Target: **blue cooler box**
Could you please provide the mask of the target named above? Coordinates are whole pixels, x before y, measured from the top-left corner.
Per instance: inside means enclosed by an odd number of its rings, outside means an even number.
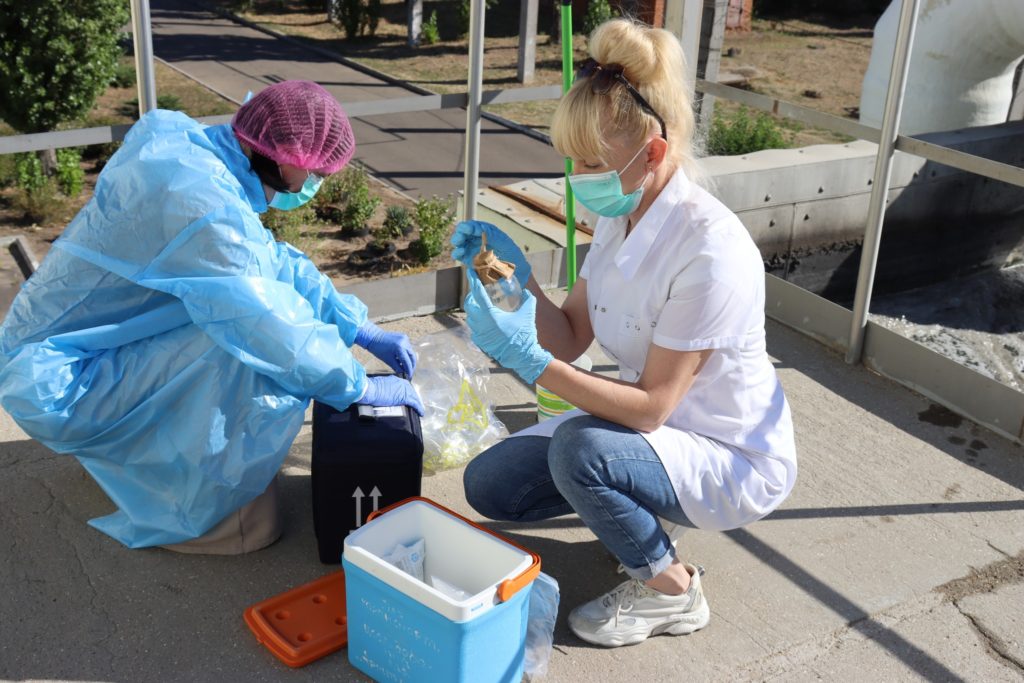
[[[530,591],[541,566],[539,556],[424,498],[411,498],[382,511],[345,539],[342,563],[345,571],[349,662],[379,682],[467,683],[519,683],[522,676]],[[399,545],[408,546],[424,539],[423,582],[383,559]]]

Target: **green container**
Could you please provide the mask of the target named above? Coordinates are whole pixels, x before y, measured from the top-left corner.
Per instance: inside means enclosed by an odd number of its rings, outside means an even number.
[[[538,421],[542,421],[562,414],[576,408],[572,404],[537,383],[536,390]],[[592,360],[585,354],[573,361],[572,365],[589,372],[592,368]]]

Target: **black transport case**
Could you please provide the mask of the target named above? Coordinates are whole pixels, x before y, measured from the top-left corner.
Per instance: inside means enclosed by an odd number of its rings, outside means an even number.
[[[342,413],[325,404],[314,402],[311,473],[314,526],[321,563],[340,564],[345,536],[364,524],[369,513],[412,496],[421,495],[423,443],[419,415],[408,407],[379,408],[354,404]]]

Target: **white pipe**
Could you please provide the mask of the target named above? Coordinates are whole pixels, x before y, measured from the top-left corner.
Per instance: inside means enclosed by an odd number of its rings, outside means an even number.
[[[138,103],[140,116],[157,107],[154,70],[154,56],[152,44],[152,31],[149,4],[149,0],[131,0],[131,15],[132,19],[134,52],[138,93]]]
[[[484,0],[470,0],[470,26],[468,96],[465,154],[464,187],[464,220],[474,220],[476,216],[477,192],[479,181],[479,151],[481,130],[482,78],[484,51],[484,28],[485,6]]]
[[[906,90],[906,98],[900,132],[907,135],[1006,122],[1013,94],[1014,71],[1024,56],[1024,0],[924,0],[921,5]],[[892,59],[900,6],[899,0],[893,1],[876,24],[870,61],[863,83],[860,106],[860,121],[875,128],[880,126]]]
[[[860,363],[863,351],[864,339],[880,244],[895,145],[905,100],[905,89],[911,56],[913,52],[917,13],[921,0],[895,0],[901,4],[898,28],[894,43],[893,56],[885,102],[868,212],[868,221],[864,237],[851,321],[850,339],[845,361],[850,364]]]

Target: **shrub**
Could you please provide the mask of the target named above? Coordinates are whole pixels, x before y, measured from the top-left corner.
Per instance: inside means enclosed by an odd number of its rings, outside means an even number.
[[[429,199],[421,199],[417,201],[414,210],[415,222],[419,229],[419,239],[413,242],[410,246],[421,263],[426,264],[433,258],[441,254],[444,247],[444,242],[450,230],[455,212],[453,203],[451,199],[441,199],[436,196]]]
[[[315,222],[315,216],[312,208],[308,204],[289,211],[284,211],[268,207],[268,211],[261,215],[262,223],[274,236],[277,240],[289,243],[299,249],[305,251],[313,241],[305,236],[302,230],[303,226]]]
[[[409,233],[412,228],[412,218],[407,208],[403,206],[395,205],[387,206],[385,218],[381,227],[376,234],[376,238],[382,240],[397,239]]]
[[[344,31],[346,38],[355,38],[359,36],[364,22],[363,14],[364,10],[361,0],[333,0],[337,11],[337,19]]]
[[[381,0],[368,0],[363,17],[363,26],[370,37],[375,36],[382,14]]]
[[[35,0],[31,2],[0,0],[0,36],[4,37],[0,54],[0,117],[16,131],[28,133],[58,129],[59,124],[77,119],[92,109],[97,97],[111,82],[120,57],[120,36],[130,17],[128,3],[121,0]]]
[[[347,177],[352,167],[350,166],[345,169],[342,173],[336,173],[325,179],[323,183],[311,202],[316,209],[333,204],[343,204],[345,201]]]
[[[137,83],[136,71],[133,64],[126,62],[118,62],[111,81],[111,85],[120,88],[128,88],[135,87]]]
[[[59,191],[55,180],[41,175],[42,183],[29,188],[19,187],[13,199],[13,205],[16,210],[22,213],[25,219],[31,223],[48,224],[64,218],[66,207],[66,201]]]
[[[15,155],[11,154],[4,154],[0,156],[0,188],[11,186],[16,182],[16,172]]]
[[[342,214],[342,231],[352,234],[365,234],[368,222],[381,202],[380,198],[370,195],[368,181],[354,187],[347,197],[347,202]]]
[[[428,20],[422,24],[421,33],[421,43],[427,45],[434,45],[441,41],[438,26],[437,11],[432,11]]]
[[[27,192],[32,192],[41,188],[47,183],[47,178],[43,170],[41,161],[38,155],[34,153],[17,153],[15,157],[15,185],[20,189]]]
[[[739,155],[767,149],[783,148],[787,146],[787,142],[774,119],[768,114],[761,112],[752,118],[745,107],[741,107],[732,120],[728,121],[723,117],[716,116],[708,136],[707,145],[707,155]]]
[[[584,34],[589,36],[597,26],[609,20],[614,16],[611,6],[607,0],[589,0],[584,18],[582,27]]]
[[[84,172],[81,167],[81,151],[76,148],[63,148],[56,151],[57,164],[55,171],[56,180],[60,189],[66,196],[74,198],[80,194],[84,181]]]

